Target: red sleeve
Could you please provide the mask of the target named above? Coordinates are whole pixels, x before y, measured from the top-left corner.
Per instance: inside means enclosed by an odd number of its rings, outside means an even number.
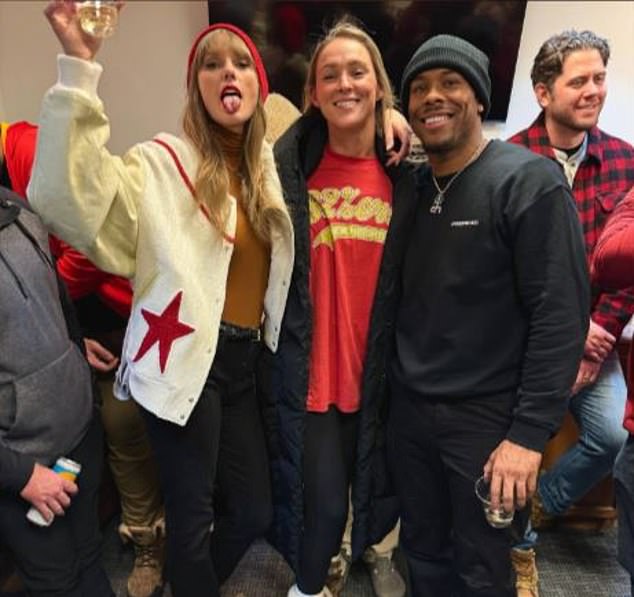
[[[26,190],[29,181],[35,153],[37,134],[37,127],[27,122],[19,122],[11,124],[7,130],[5,147],[4,149],[7,168],[13,190],[22,197],[26,197]]]
[[[123,317],[129,318],[132,299],[132,289],[128,280],[105,272],[99,269],[86,257],[62,241],[53,237],[49,237],[55,241],[57,261],[57,269],[60,276],[66,285],[72,300],[77,300],[85,296],[95,293],[110,308]]]
[[[121,316],[127,319],[130,315],[133,292],[129,280],[115,275],[106,274],[103,283],[100,285],[98,293],[102,301],[110,308]]]
[[[592,270],[593,282],[602,288],[609,289],[623,289],[634,286],[634,187],[619,204],[606,224],[596,246],[593,257]]]
[[[92,293],[96,292],[106,276],[106,274],[99,269],[83,255],[59,239],[55,239],[55,243],[57,260],[57,269],[60,276],[66,285],[72,299],[76,300]]]

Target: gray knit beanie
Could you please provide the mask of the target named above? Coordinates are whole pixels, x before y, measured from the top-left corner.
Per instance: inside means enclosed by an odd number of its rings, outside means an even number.
[[[403,72],[401,90],[401,104],[406,114],[409,106],[410,86],[411,82],[420,72],[436,68],[448,68],[459,72],[468,82],[474,90],[475,96],[484,108],[482,119],[486,118],[491,104],[491,82],[488,72],[489,60],[483,52],[462,38],[450,35],[442,34],[433,37],[424,42],[413,55]]]

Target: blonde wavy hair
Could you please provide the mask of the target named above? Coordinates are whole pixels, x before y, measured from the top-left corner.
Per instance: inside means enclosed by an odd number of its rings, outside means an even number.
[[[199,44],[192,64],[183,119],[183,129],[186,136],[192,143],[199,154],[200,162],[194,184],[196,200],[207,208],[212,222],[221,233],[225,232],[226,222],[229,211],[229,174],[222,148],[218,140],[218,132],[220,125],[213,120],[206,109],[198,84],[198,73],[210,48],[224,35],[223,44],[229,43],[234,50],[240,54],[245,53],[252,59],[243,41],[236,34],[224,29],[212,30]],[[262,151],[266,128],[266,118],[261,98],[259,98],[253,115],[245,126],[242,156],[239,167],[239,174],[242,184],[242,205],[258,237],[265,241],[270,242],[272,226],[286,215],[283,201],[276,201],[267,187],[265,167],[275,168],[273,160],[265,165],[262,160]]]
[[[355,22],[351,16],[346,15],[335,23],[318,42],[313,51],[310,61],[304,91],[304,113],[319,112],[319,109],[312,104],[311,95],[316,86],[316,74],[317,64],[320,54],[329,43],[339,38],[347,38],[358,42],[366,48],[371,59],[378,85],[384,96],[376,103],[376,127],[378,136],[383,136],[383,123],[386,112],[395,106],[394,93],[379,49],[370,36]]]

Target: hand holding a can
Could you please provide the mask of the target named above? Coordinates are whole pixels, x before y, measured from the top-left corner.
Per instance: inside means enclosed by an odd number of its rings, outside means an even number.
[[[55,515],[64,515],[64,510],[71,504],[71,497],[77,493],[78,487],[74,482],[48,468],[36,463],[31,476],[29,480],[22,490],[20,496],[38,511],[46,521],[51,521]]]

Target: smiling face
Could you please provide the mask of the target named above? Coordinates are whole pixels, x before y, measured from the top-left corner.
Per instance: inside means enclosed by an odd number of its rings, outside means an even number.
[[[310,89],[310,98],[313,105],[320,110],[327,122],[330,134],[355,132],[365,134],[373,139],[375,132],[376,104],[383,97],[369,51],[360,41],[345,37],[338,37],[326,44],[321,51],[316,61],[314,86]]]
[[[478,145],[481,134],[481,113],[484,107],[478,101],[471,86],[460,73],[446,68],[435,68],[420,73],[411,81],[408,111],[411,125],[430,157],[437,155],[452,158],[465,152],[469,153],[473,151],[473,144]]]
[[[570,137],[586,131],[596,125],[607,94],[606,75],[606,67],[598,50],[593,49],[575,51],[568,55],[563,64],[562,71],[549,88],[544,83],[538,83],[534,88],[539,103],[545,112],[546,124],[559,130],[560,134],[568,133]]]
[[[259,87],[257,75],[252,57],[243,41],[233,33],[225,30],[217,30],[210,33],[205,45],[205,54],[197,74],[197,79],[201,97],[208,113],[213,120],[221,126],[236,133],[242,133],[245,125],[253,115],[258,101]]]

